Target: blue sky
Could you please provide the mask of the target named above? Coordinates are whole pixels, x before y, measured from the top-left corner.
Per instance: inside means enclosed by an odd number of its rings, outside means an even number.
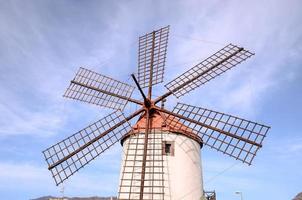
[[[302,101],[302,25],[301,1],[191,1],[62,1],[1,1],[0,2],[0,169],[0,194],[3,199],[28,199],[46,195],[60,195],[60,187],[56,187],[51,177],[41,153],[42,150],[112,111],[62,98],[64,91],[80,66],[89,68],[104,74],[132,84],[130,74],[136,71],[138,36],[157,28],[167,25],[171,25],[166,67],[165,81],[169,81],[230,42],[245,47],[257,54],[236,68],[180,99],[170,98],[167,104],[171,108],[177,100],[229,113],[269,125],[272,127],[252,166],[248,166],[207,148],[203,148],[202,155],[205,189],[217,191],[218,199],[223,200],[240,199],[233,193],[238,190],[242,191],[245,199],[268,199],[281,200],[293,198],[297,193],[302,191],[302,136],[300,127],[301,123]],[[121,154],[120,144],[116,146],[64,183],[66,196],[105,196],[116,195]],[[160,95],[164,90],[160,84],[153,95]],[[128,105],[126,112],[134,111],[136,106]]]

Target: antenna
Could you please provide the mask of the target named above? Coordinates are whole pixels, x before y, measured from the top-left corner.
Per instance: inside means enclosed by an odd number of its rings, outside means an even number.
[[[264,139],[270,127],[232,115],[204,108],[182,103],[178,103],[171,112],[164,107],[165,100],[173,94],[178,98],[193,91],[197,88],[236,66],[251,57],[254,53],[233,44],[228,45],[165,85],[167,92],[152,100],[152,86],[163,82],[170,25],[139,37],[138,58],[138,76],[132,75],[133,81],[145,101],[138,100],[131,97],[135,87],[131,85],[81,67],[65,92],[64,97],[77,100],[102,107],[110,108],[115,111],[43,151],[45,158],[56,184],[59,185],[82,168],[102,154],[115,144],[130,135],[137,135],[137,140],[132,142],[140,153],[125,155],[132,158],[125,158],[132,162],[132,171],[124,171],[122,181],[127,182],[126,186],[121,185],[119,195],[125,194],[130,196],[125,199],[155,199],[155,195],[164,200],[164,177],[162,151],[173,152],[173,142],[166,141],[163,149],[163,137],[155,134],[159,127],[185,135],[209,147],[250,165],[261,147]],[[139,105],[139,109],[126,117],[122,111],[129,102]],[[159,154],[150,154],[150,146],[154,147],[159,144],[158,150]],[[139,115],[139,120],[135,126],[137,132],[133,129],[132,120]],[[143,93],[145,88],[148,88],[147,94]],[[133,150],[130,145],[129,151]],[[126,192],[123,187],[127,187]]]

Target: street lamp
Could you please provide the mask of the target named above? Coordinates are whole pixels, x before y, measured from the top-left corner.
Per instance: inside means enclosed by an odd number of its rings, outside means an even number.
[[[240,195],[241,200],[243,200],[243,195],[241,191],[237,191],[234,193]]]

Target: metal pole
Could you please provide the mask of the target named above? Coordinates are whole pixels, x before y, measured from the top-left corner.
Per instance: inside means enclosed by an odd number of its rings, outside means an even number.
[[[131,74],[132,77],[140,92],[144,100],[145,103],[147,100],[147,99],[144,93],[137,80],[134,74]]]
[[[235,194],[239,194],[240,195],[240,199],[243,200],[243,195],[241,191],[236,191]]]

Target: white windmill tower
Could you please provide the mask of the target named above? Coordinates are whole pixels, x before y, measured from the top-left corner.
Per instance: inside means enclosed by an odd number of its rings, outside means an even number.
[[[155,200],[200,199],[203,195],[203,189],[201,169],[200,150],[203,145],[208,146],[245,163],[250,164],[258,151],[267,132],[269,127],[234,116],[199,107],[179,103],[170,111],[157,105],[171,95],[178,97],[184,95],[230,69],[253,55],[249,51],[232,44],[226,46],[208,58],[165,85],[168,91],[155,99],[152,99],[152,86],[159,83],[163,82],[164,68],[168,41],[169,27],[168,26],[139,37],[138,80],[132,75],[134,82],[145,101],[141,101],[131,98],[134,87],[129,85],[86,69],[80,68],[64,95],[66,97],[114,109],[116,111],[43,151],[49,169],[57,185],[61,183],[92,160],[119,141],[122,143],[124,152],[120,176],[119,194],[118,199],[123,200],[144,200],[151,199]],[[129,101],[142,107],[126,118],[121,111]],[[139,121],[131,127],[131,120],[139,115]],[[143,92],[144,87],[148,89],[147,96]]]

